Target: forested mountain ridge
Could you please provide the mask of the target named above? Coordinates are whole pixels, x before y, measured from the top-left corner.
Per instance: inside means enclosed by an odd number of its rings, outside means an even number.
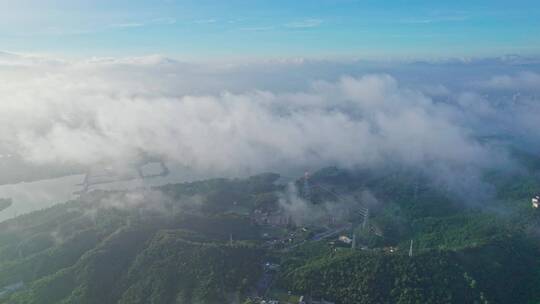
[[[125,192],[94,191],[76,200],[0,223],[0,286],[17,286],[0,293],[0,303],[240,303],[273,298],[286,302],[295,302],[301,294],[342,303],[534,303],[539,300],[540,266],[537,232],[539,217],[531,208],[528,197],[536,190],[537,176],[527,173],[510,177],[499,172],[487,172],[485,178],[498,188],[493,204],[499,212],[464,203],[431,186],[421,174],[405,169],[388,173],[370,170],[347,171],[334,168],[327,168],[312,174],[310,181],[313,185],[307,210],[319,218],[316,222],[299,222],[294,213],[287,214],[287,185],[277,184],[278,174],[264,174],[245,179],[217,179]],[[315,184],[351,199],[333,203],[341,208],[358,199],[367,202],[366,191],[376,198],[370,205],[369,225],[377,231],[361,229],[360,219],[349,217],[327,219],[327,214],[321,214],[336,198],[329,192],[318,189]],[[338,235],[351,235],[350,226],[358,249],[337,240]],[[295,185],[301,200],[304,184],[300,178]],[[277,214],[287,221],[272,223]],[[413,255],[409,256],[410,240],[414,240]],[[270,271],[266,265],[280,265]]]

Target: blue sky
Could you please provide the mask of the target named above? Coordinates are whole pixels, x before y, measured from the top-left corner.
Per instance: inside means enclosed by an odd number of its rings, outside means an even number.
[[[379,1],[365,0],[161,0],[156,1],[128,0],[22,0],[16,1],[0,0],[0,50],[16,52],[49,53],[71,56],[135,56],[151,54],[162,54],[179,58],[223,58],[316,57],[420,58],[496,56],[506,54],[536,55],[540,53],[540,2],[531,0],[502,1],[498,0],[467,1],[399,0]]]

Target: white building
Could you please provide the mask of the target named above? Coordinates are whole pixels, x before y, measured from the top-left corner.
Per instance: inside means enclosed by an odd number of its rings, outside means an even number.
[[[340,241],[346,244],[351,244],[353,240],[350,238],[346,236],[343,236],[343,235],[339,237],[339,241]]]

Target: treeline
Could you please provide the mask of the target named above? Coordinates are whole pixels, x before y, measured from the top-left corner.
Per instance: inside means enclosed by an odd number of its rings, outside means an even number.
[[[178,302],[222,303],[229,297],[242,297],[257,279],[261,270],[263,252],[240,240],[230,245],[224,242],[201,242],[192,240],[205,238],[197,233],[181,230],[166,230],[145,226],[143,227],[124,227],[109,235],[98,244],[90,239],[80,236],[73,240],[81,240],[80,244],[66,243],[55,250],[50,250],[19,262],[16,271],[2,270],[4,276],[10,280],[30,282],[25,289],[6,298],[0,299],[0,303],[171,303]],[[67,250],[69,245],[73,251]]]
[[[438,303],[535,303],[540,297],[537,287],[540,282],[538,250],[527,241],[508,238],[485,246],[458,251],[444,250],[435,250],[423,251],[411,257],[404,253],[398,254],[383,254],[378,252],[343,250],[309,259],[307,263],[299,267],[296,263],[286,264],[280,279],[280,286],[294,290],[297,294],[305,294],[332,300],[338,303]]]

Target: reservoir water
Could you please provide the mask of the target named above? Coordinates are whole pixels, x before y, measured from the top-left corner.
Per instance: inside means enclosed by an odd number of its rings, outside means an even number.
[[[12,184],[0,185],[0,198],[11,198],[13,202],[11,206],[0,212],[0,222],[7,220],[26,213],[43,209],[74,199],[79,195],[75,194],[82,189],[81,183],[84,181],[85,175],[79,174],[50,179]],[[185,167],[177,167],[171,169],[170,173],[166,176],[155,177],[142,179],[136,179],[93,185],[89,190],[99,189],[108,190],[121,190],[152,186],[158,186],[170,183],[175,183],[186,182],[214,177],[214,174],[197,172]]]
[[[75,197],[74,192],[81,188],[76,184],[80,184],[85,175],[73,175],[58,178],[29,182],[23,182],[15,184],[0,185],[0,198],[10,198],[14,201],[10,207],[0,212],[0,222],[22,214],[50,207],[59,203],[65,202]]]

